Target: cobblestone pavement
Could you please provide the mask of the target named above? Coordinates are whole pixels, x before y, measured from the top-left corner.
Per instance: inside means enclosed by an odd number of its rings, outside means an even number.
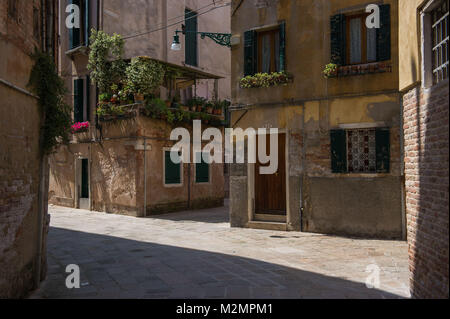
[[[229,228],[227,208],[221,208],[179,213],[144,219],[50,206],[51,226],[48,241],[48,275],[41,287],[30,298],[262,298],[409,298],[408,278],[407,247],[406,242],[351,239],[314,234]],[[81,273],[81,288],[69,290],[65,287],[66,267],[69,263],[79,265]],[[365,269],[370,265],[379,266],[380,289],[368,289],[365,284],[368,274]],[[372,266],[372,274],[376,275],[376,267]]]

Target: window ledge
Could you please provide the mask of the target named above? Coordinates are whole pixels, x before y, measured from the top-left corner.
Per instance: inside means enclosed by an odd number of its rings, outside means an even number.
[[[388,73],[392,72],[392,63],[388,62],[373,62],[375,63],[370,63],[354,65],[339,66],[335,74],[330,76],[330,78],[335,78],[351,76],[371,74],[384,73]]]
[[[79,46],[75,48],[67,51],[64,53],[68,56],[72,58],[73,57],[76,55],[88,55],[88,50],[89,48],[85,46]]]

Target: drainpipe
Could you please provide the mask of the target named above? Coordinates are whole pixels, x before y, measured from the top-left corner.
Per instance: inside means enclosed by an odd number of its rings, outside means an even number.
[[[305,163],[306,156],[305,143],[305,127],[304,129],[305,123],[305,107],[303,103],[302,108],[302,130],[301,128],[302,136],[302,161],[301,159],[302,170],[300,182],[300,232],[303,232],[303,224],[304,202],[304,193],[303,189],[304,175],[304,171],[306,166]]]
[[[147,217],[147,154],[147,140],[144,136],[144,213],[144,217]]]

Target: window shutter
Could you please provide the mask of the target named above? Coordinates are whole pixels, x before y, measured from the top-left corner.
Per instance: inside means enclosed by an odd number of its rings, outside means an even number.
[[[284,20],[280,25],[280,31],[279,54],[280,72],[284,72],[286,69],[286,54],[285,50],[286,44],[286,24]]]
[[[200,163],[196,163],[196,183],[208,183],[209,181],[209,163],[208,165],[205,161],[204,163],[203,156],[200,160]],[[201,153],[196,153],[198,154],[196,155],[201,157]]]
[[[84,114],[83,115],[84,90],[84,86],[83,88],[84,83],[83,79],[75,79],[74,82],[74,92],[73,90],[74,98],[74,121],[75,123],[79,122],[83,122]]]
[[[331,40],[331,62],[340,65],[346,65],[346,20],[345,15],[341,14],[331,16],[331,32],[330,36]]]
[[[347,155],[346,130],[330,130],[331,146],[331,155],[332,173],[347,173]]]
[[[69,49],[73,49],[79,46],[80,44],[80,36],[81,28],[73,28],[69,29]],[[72,4],[77,5],[80,9],[81,11],[80,0],[69,0],[69,4]]]
[[[85,28],[85,46],[87,47],[89,46],[90,28],[91,23],[90,18],[90,0],[85,0],[85,14],[84,18]]]
[[[390,171],[390,129],[376,129],[376,159],[377,173],[389,173]]]
[[[169,185],[172,184],[180,184],[181,182],[181,163],[177,164],[173,163],[170,156],[171,152],[169,151],[165,151],[165,184]]]
[[[198,66],[197,43],[198,35],[193,32],[197,32],[197,20],[196,13],[186,9],[185,12],[185,31],[193,31],[191,32],[186,32],[185,39],[185,60],[186,64],[194,66]]]
[[[380,6],[380,27],[377,31],[377,61],[386,61],[391,59],[391,32],[390,9],[390,4],[385,4]]]
[[[89,121],[90,121],[90,116],[91,112],[90,108],[91,104],[90,99],[90,87],[91,89],[90,77],[88,74],[86,77],[86,82],[85,80],[86,86],[86,120]]]
[[[257,42],[256,31],[246,31],[244,34],[244,76],[253,75],[256,73],[257,57]]]

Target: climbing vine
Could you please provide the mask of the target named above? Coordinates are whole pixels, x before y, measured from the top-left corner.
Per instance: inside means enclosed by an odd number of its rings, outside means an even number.
[[[119,84],[125,77],[126,64],[122,57],[124,49],[124,41],[121,35],[115,34],[111,36],[100,30],[98,31],[92,28],[91,33],[89,58],[87,68],[91,71],[90,76],[94,85],[95,83],[102,93],[108,92],[109,93],[113,84]]]
[[[68,143],[71,130],[71,107],[64,102],[64,95],[68,92],[61,77],[58,75],[56,67],[52,57],[45,53],[35,52],[33,56],[34,64],[31,71],[28,86],[32,93],[38,97],[38,104],[44,115],[44,121],[41,130],[41,146],[44,153],[47,154],[51,153],[59,143]]]

